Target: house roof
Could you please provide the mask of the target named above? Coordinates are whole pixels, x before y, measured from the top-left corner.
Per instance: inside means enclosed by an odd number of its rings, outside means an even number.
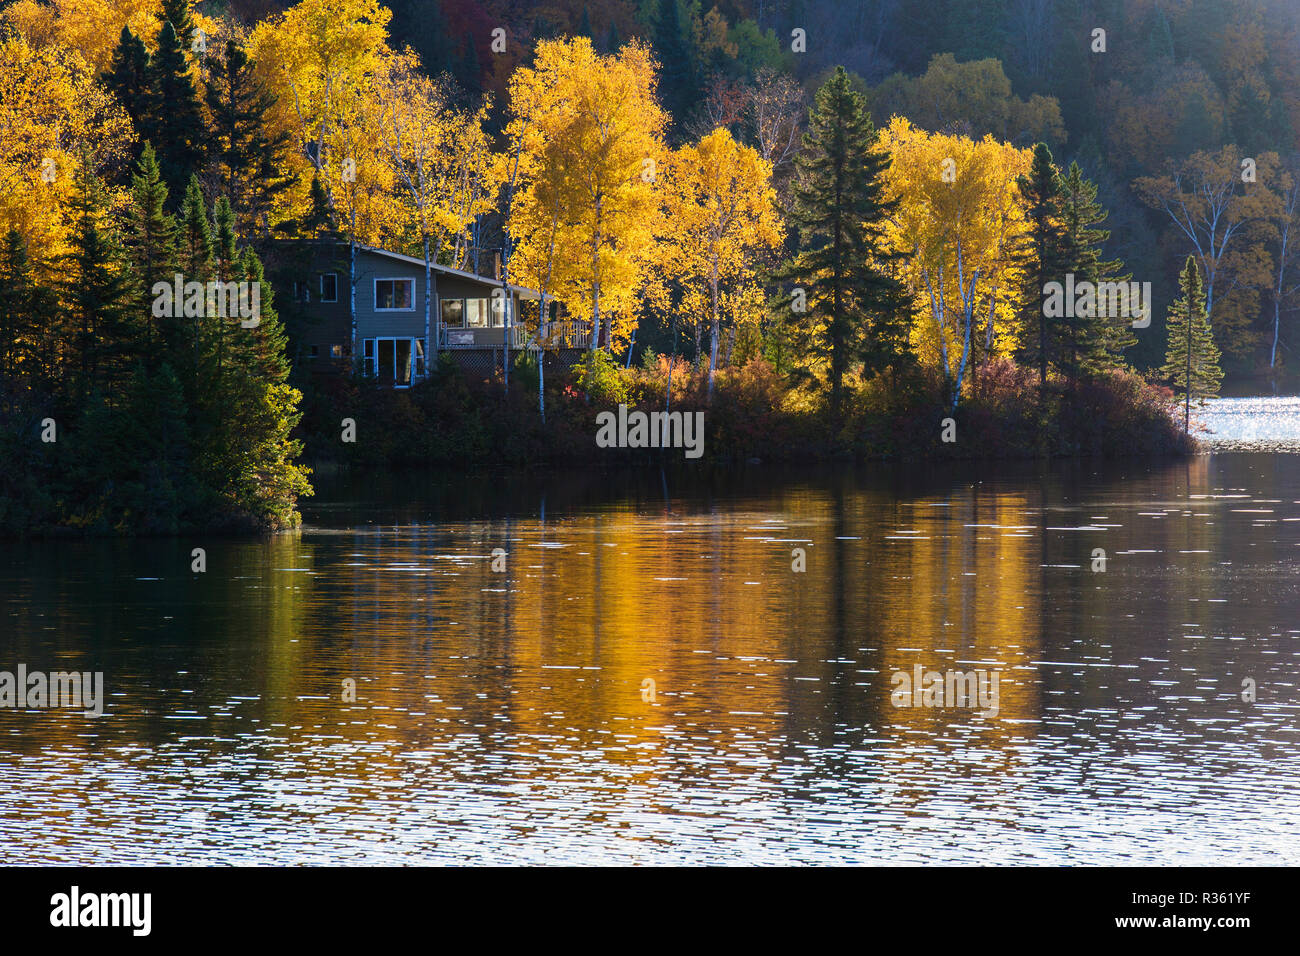
[[[495,288],[502,288],[503,282],[471,272],[434,263],[430,267],[439,273],[475,282]],[[425,267],[423,259],[363,244],[357,242],[356,250],[414,265]],[[509,290],[518,294],[523,299],[540,299],[540,295],[537,291],[513,284],[504,284]],[[330,244],[347,246],[347,242],[334,242]]]

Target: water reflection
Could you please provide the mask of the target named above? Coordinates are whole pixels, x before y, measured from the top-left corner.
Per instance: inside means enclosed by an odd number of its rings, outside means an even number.
[[[758,470],[688,482],[679,474],[440,477],[325,481],[302,534],[258,541],[41,542],[6,546],[0,563],[1,669],[103,670],[109,695],[105,717],[0,709],[0,859],[12,862],[328,862],[1243,862],[1300,860],[1300,748],[1296,688],[1300,458],[1233,454],[1162,467],[894,471],[877,469],[814,476]],[[1002,674],[996,719],[962,708],[892,707],[890,675],[919,665],[932,670],[995,668]],[[192,548],[207,549],[207,573],[190,573]],[[1242,679],[1256,681],[1258,702],[1242,701]],[[644,679],[655,680],[655,701],[642,700]]]

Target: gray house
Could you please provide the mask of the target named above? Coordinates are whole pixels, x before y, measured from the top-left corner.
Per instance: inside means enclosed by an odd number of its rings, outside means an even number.
[[[296,269],[291,291],[298,312],[306,317],[299,335],[301,357],[320,371],[339,369],[359,358],[361,371],[392,387],[405,388],[427,375],[427,358],[434,351],[448,351],[468,367],[503,361],[507,343],[511,351],[538,348],[539,337],[549,348],[583,348],[590,339],[568,322],[558,321],[558,304],[548,300],[547,321],[538,326],[539,293],[500,281],[499,262],[493,260],[494,275],[483,275],[434,264],[434,295],[430,308],[427,341],[425,319],[425,267],[423,259],[363,245],[356,246],[355,279],[355,332],[351,323],[350,250],[346,241],[310,243],[306,267]]]

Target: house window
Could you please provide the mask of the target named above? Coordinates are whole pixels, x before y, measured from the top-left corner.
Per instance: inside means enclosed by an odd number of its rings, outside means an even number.
[[[295,280],[293,283],[293,300],[301,302],[310,302],[310,287],[308,283]]]
[[[504,295],[500,295],[494,294],[489,301],[489,305],[491,320],[492,327],[504,327],[505,313],[505,302]]]
[[[378,377],[380,383],[400,388],[409,387],[414,379],[424,378],[425,372],[424,341],[416,338],[377,338],[363,340],[365,371],[367,375]]]
[[[456,299],[446,299],[441,301],[442,317],[442,323],[444,327],[455,328],[462,328],[464,324],[464,300]]]
[[[314,359],[318,357],[318,346],[314,344],[309,346],[309,358]]]
[[[333,273],[325,273],[320,276],[320,302],[337,302],[337,274]]]
[[[477,298],[465,300],[466,320],[467,326],[473,328],[486,328],[488,324],[488,315],[489,303],[487,299]]]
[[[414,279],[375,279],[375,311],[414,311]]]
[[[339,359],[343,358],[343,346],[340,344],[335,344],[330,346],[331,359]]]

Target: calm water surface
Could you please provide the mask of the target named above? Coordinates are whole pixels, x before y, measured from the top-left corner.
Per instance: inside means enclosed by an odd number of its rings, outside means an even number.
[[[0,860],[6,863],[872,862],[1183,863],[1300,863],[1300,456],[1218,453],[1173,465],[875,469],[797,475],[760,467],[703,481],[673,474],[319,478],[302,533],[260,540],[5,543],[0,552],[0,669],[103,670],[108,701],[104,716],[0,709]],[[925,669],[999,669],[1000,713],[891,706],[892,673]],[[193,547],[206,548],[207,572],[190,572]],[[1256,681],[1258,701],[1242,702],[1243,679]],[[1095,548],[1106,552],[1105,572],[1092,571]],[[801,548],[807,571],[791,570]]]

